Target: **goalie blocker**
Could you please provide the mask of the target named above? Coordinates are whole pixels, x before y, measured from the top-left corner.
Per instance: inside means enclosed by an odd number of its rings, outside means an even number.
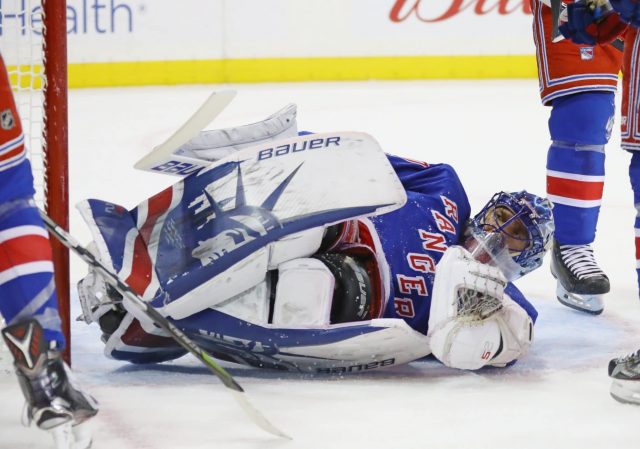
[[[453,168],[445,164],[427,164],[384,154],[372,137],[357,133],[335,133],[266,140],[261,132],[258,145],[237,150],[234,139],[246,146],[250,137],[240,131],[263,128],[256,124],[207,136],[225,136],[223,151],[201,147],[206,138],[198,138],[192,156],[220,154],[232,148],[231,154],[142,203],[132,211],[95,199],[83,203],[80,208],[94,236],[94,251],[146,299],[213,356],[258,367],[321,373],[356,372],[409,362],[432,352],[447,365],[473,369],[489,364],[504,366],[525,353],[531,341],[536,311],[510,281],[540,266],[552,231],[549,203],[525,192],[497,195],[472,221],[465,191]],[[156,362],[175,358],[185,353],[142,316],[106,288],[97,273],[91,273],[78,285],[86,321],[101,324],[107,356],[136,363]],[[261,158],[271,148],[307,148],[277,157]],[[312,149],[311,142],[320,138],[337,144]],[[462,245],[474,250],[472,258]]]

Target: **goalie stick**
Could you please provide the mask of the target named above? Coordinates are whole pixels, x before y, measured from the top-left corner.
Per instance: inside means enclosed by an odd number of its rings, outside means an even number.
[[[91,266],[104,276],[108,283],[122,295],[127,297],[133,305],[148,316],[159,327],[167,331],[176,342],[186,350],[195,356],[213,372],[231,392],[236,400],[254,423],[267,432],[276,436],[291,439],[288,435],[281,431],[268,421],[247,399],[242,388],[225,369],[220,366],[215,360],[160,313],[147,303],[114,273],[97,259],[93,254],[83,247],[68,233],[58,225],[45,212],[39,212],[49,232],[66,247],[75,253],[86,263]]]
[[[180,128],[173,133],[166,141],[156,147],[134,165],[134,168],[146,171],[161,172],[177,175],[183,175],[191,173],[205,166],[205,162],[182,156],[173,153],[177,148],[186,143],[194,137],[218,116],[228,105],[236,95],[236,91],[228,90],[212,93],[207,99]]]
[[[560,33],[559,27],[560,17],[563,11],[562,4],[562,0],[541,0],[543,4],[550,7],[552,10],[552,43],[560,42],[566,38]],[[624,51],[624,41],[620,38],[616,38],[615,40],[609,43],[612,46],[616,49],[622,52]]]

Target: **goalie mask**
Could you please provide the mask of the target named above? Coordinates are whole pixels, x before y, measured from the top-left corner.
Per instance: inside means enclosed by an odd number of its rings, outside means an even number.
[[[512,281],[540,267],[545,254],[551,243],[554,229],[551,203],[547,199],[536,196],[525,191],[511,193],[503,192],[496,193],[480,212],[470,220],[465,231],[465,246],[477,260],[495,265],[501,269],[507,280]]]

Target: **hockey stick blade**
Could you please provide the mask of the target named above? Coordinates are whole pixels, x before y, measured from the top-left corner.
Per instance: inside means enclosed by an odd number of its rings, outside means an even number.
[[[122,295],[127,297],[135,307],[145,314],[158,326],[168,332],[177,343],[196,357],[211,370],[232,393],[238,403],[255,424],[267,432],[276,436],[291,439],[288,435],[281,431],[272,424],[256,409],[249,402],[242,388],[227,371],[218,364],[214,359],[154,308],[143,300],[139,295],[120,279],[117,275],[98,260],[93,254],[83,247],[68,233],[51,219],[47,214],[40,210],[40,215],[50,233],[66,247],[77,255],[86,263],[98,271],[112,287]]]
[[[164,172],[174,174],[179,174],[175,171],[168,171],[161,169],[168,164],[182,162],[179,156],[174,155],[173,152],[182,145],[186,143],[194,137],[215,119],[228,105],[236,95],[236,91],[229,90],[212,93],[207,99],[189,119],[164,142],[156,147],[134,165],[135,169],[157,172]]]

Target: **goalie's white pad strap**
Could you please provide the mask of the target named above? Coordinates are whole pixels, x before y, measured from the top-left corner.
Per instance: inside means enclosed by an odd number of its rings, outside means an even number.
[[[195,137],[185,144],[180,146],[173,154],[208,161],[217,161],[243,148],[276,140],[297,136],[297,126],[296,119],[297,109],[295,104],[289,104],[266,119],[256,123],[236,127],[217,130],[202,131]]]
[[[309,258],[299,258],[280,265],[274,307],[272,324],[277,327],[289,328],[308,327],[322,327],[329,324],[331,307],[335,281],[334,277],[325,264],[318,260]]]

